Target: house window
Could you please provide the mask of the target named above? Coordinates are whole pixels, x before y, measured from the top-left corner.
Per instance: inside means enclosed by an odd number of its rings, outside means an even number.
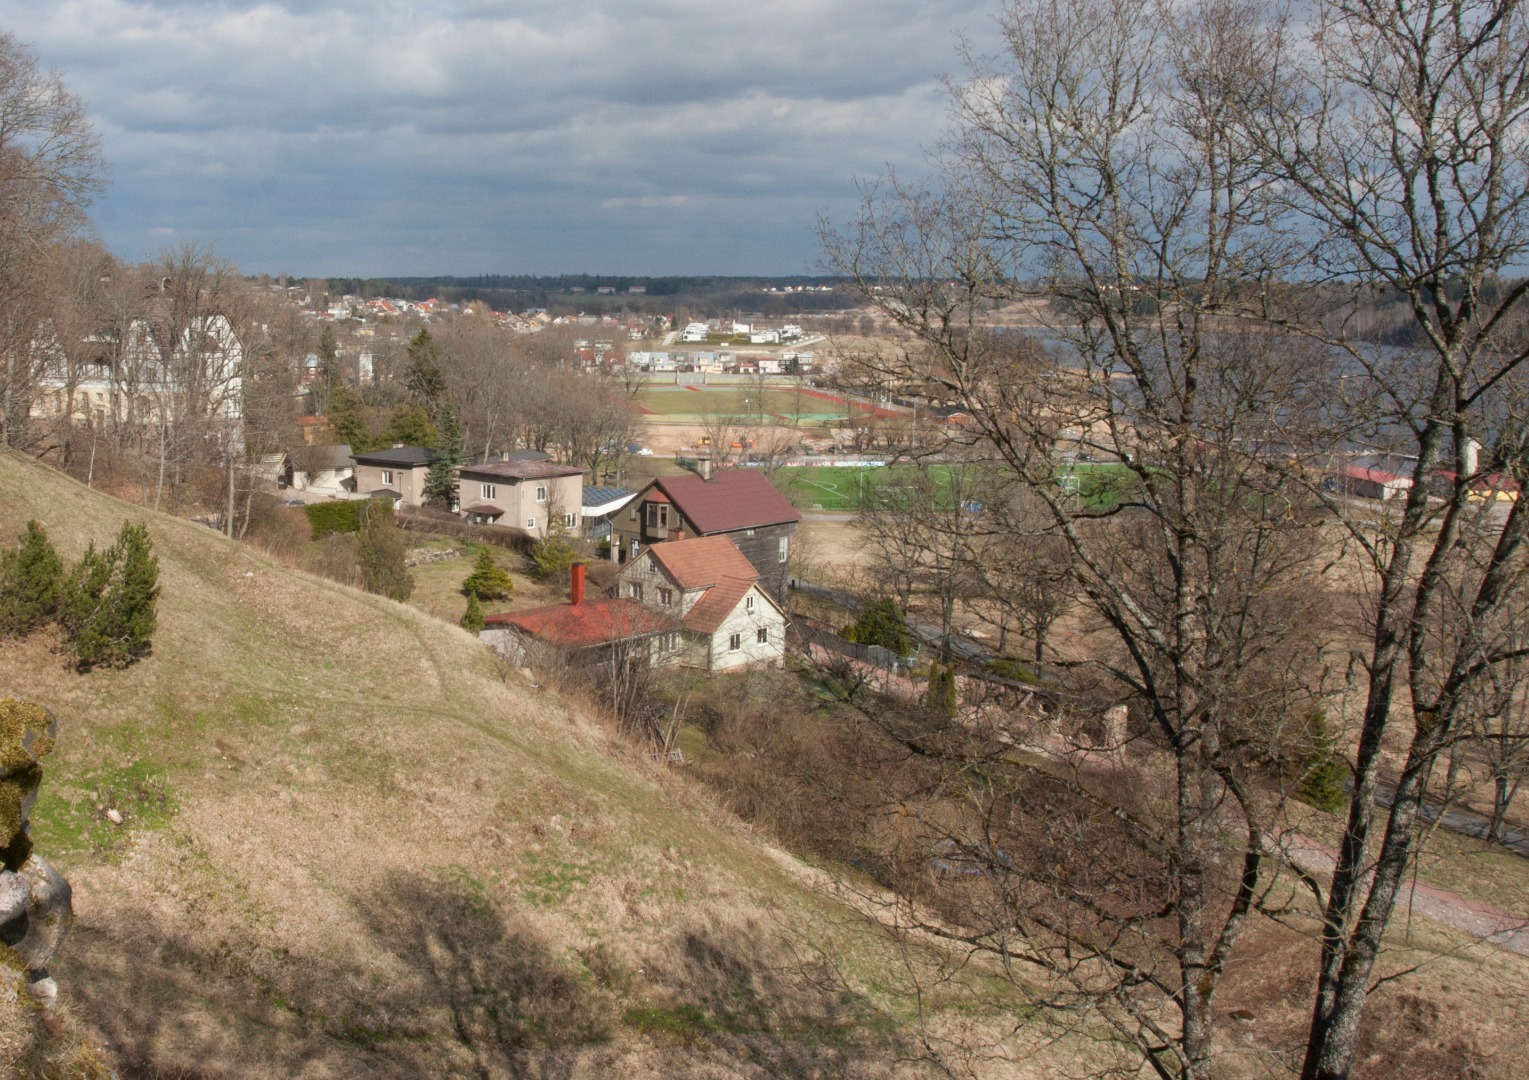
[[[661,604],[666,605],[671,605],[673,601],[673,593],[671,589],[667,588],[659,588],[658,592],[658,596]]]
[[[547,501],[547,487],[544,485],[539,485],[536,489],[536,501],[541,502]]]
[[[742,637],[741,633],[734,633],[730,635],[729,644],[730,651],[736,651],[740,649]]]
[[[390,470],[382,470],[382,483],[386,486],[391,486],[394,482],[394,473]]]
[[[564,526],[570,528],[576,527],[578,523],[578,518],[576,514],[570,513],[564,513]]]
[[[636,521],[638,518],[638,506],[634,501],[629,508],[629,520]]]
[[[768,643],[769,637],[769,632],[767,627],[760,627],[757,631],[757,642],[760,644],[764,644]]]
[[[536,527],[536,520],[533,516],[526,519],[526,530],[534,530]]]
[[[745,597],[745,609],[751,611],[754,606],[754,596],[750,594]]]
[[[481,485],[481,497],[485,499],[492,499],[496,497],[496,485],[487,483]]]
[[[751,537],[755,536],[755,529],[750,528],[745,531],[746,537]]]
[[[642,583],[633,582],[630,586],[630,592],[631,598],[640,601],[644,599],[644,591]]]
[[[668,520],[668,506],[663,504],[647,503],[647,524],[649,528],[667,528]]]
[[[783,536],[779,538],[778,549],[778,561],[781,563],[787,563],[789,555],[789,537]]]

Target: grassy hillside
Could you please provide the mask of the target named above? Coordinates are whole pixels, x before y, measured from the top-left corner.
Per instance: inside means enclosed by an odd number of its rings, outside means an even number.
[[[537,1075],[894,1075],[905,1005],[877,989],[903,980],[902,963],[855,914],[807,888],[804,876],[680,780],[652,766],[496,663],[468,634],[416,610],[288,570],[199,526],[149,514],[8,453],[0,462],[0,538],[9,545],[29,517],[43,522],[66,560],[113,538],[123,518],[146,521],[160,562],[163,596],[153,657],[123,672],[72,673],[50,637],[0,645],[0,687],[40,700],[57,714],[61,734],[34,818],[36,846],[72,879],[78,922],[54,970],[75,1023],[124,1076],[496,1076],[530,1070]],[[5,1063],[38,1052],[39,1029],[0,1031]]]

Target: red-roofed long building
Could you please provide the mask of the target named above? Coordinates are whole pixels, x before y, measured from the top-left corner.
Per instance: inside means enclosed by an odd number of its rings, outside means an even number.
[[[784,598],[791,539],[800,521],[800,514],[762,472],[743,468],[717,471],[708,478],[695,474],[656,478],[612,519],[612,556],[625,565],[654,543],[717,536],[730,538],[758,573],[762,586],[778,600]]]

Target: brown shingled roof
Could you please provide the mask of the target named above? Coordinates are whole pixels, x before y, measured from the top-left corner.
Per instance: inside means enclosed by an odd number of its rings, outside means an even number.
[[[719,535],[691,539],[655,543],[647,551],[680,589],[691,589],[709,586],[729,577],[752,581],[758,577],[758,572],[728,536]]]
[[[685,627],[692,631],[711,634],[718,629],[743,598],[754,586],[755,580],[730,577],[722,580],[707,589],[682,620]]]
[[[465,477],[483,477],[518,480],[541,479],[580,475],[583,470],[573,466],[563,465],[550,461],[509,460],[462,467],[461,475]]]
[[[709,482],[696,475],[663,477],[655,481],[653,486],[664,493],[699,533],[712,534],[800,521],[800,514],[762,472],[742,468],[717,471]]]

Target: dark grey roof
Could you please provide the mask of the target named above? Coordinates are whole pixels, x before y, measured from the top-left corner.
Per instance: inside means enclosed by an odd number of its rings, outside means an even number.
[[[503,455],[503,460],[518,461],[546,461],[551,459],[551,455],[543,451],[534,449],[523,449],[509,452]]]
[[[417,446],[402,446],[363,452],[351,455],[358,464],[393,466],[408,468],[430,464],[437,456],[436,452],[428,448]]]
[[[396,501],[403,499],[401,493],[395,490],[387,488],[380,488],[374,490],[369,493],[369,498],[386,498]]]

